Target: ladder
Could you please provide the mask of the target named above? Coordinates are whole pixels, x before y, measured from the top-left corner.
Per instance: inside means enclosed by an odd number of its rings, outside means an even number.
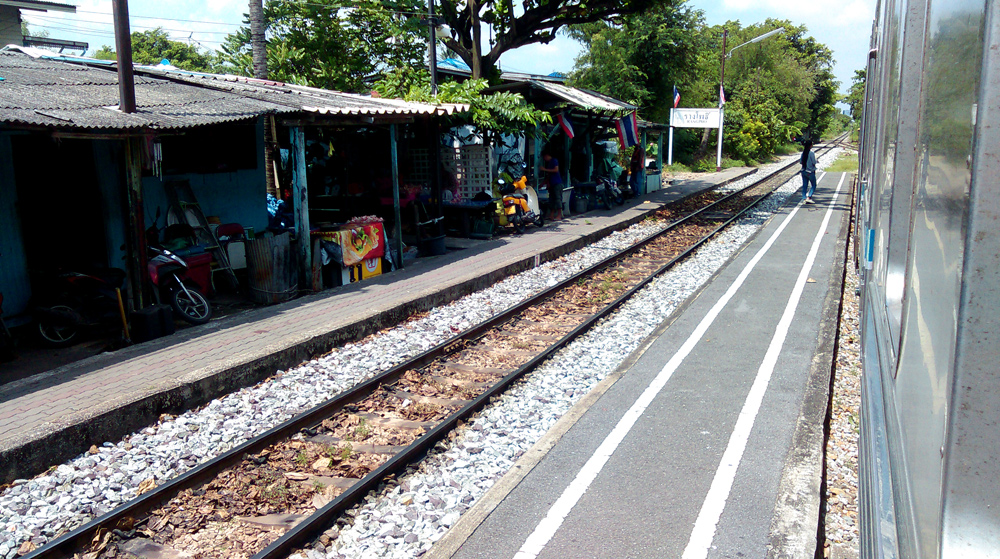
[[[167,216],[167,222],[174,220],[178,223],[187,224],[193,228],[198,243],[206,248],[212,255],[214,259],[212,273],[212,278],[217,271],[224,272],[233,288],[237,288],[239,284],[231,265],[226,251],[209,225],[205,216],[186,179],[176,181],[167,181],[164,186],[168,201],[170,205]]]

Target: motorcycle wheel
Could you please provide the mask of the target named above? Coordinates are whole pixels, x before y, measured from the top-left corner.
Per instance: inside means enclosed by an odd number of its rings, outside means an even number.
[[[57,324],[46,318],[40,318],[37,323],[38,332],[43,342],[51,347],[67,347],[73,344],[77,339],[79,332],[79,328],[74,325]],[[75,313],[76,311],[70,307],[65,305],[56,305],[49,308],[52,310],[70,313]]]
[[[625,200],[623,193],[619,190],[614,198],[614,202],[615,204],[620,206],[624,204]]]
[[[516,234],[520,234],[524,233],[525,229],[524,218],[523,210],[518,206],[515,210],[515,215],[513,216],[512,223]]]
[[[602,201],[606,209],[612,209],[612,196],[608,187],[606,185],[601,194]]]
[[[187,287],[187,293],[182,289],[179,288],[172,291],[170,299],[170,303],[174,311],[179,314],[180,318],[192,324],[202,324],[206,323],[211,319],[212,313],[212,309],[206,298],[197,290],[191,287]]]

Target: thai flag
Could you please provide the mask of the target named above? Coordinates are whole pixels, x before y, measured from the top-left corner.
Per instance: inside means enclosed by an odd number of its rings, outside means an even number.
[[[673,97],[674,95],[673,103],[673,107],[676,108],[678,107],[680,100],[681,97],[679,91],[676,86],[675,84],[673,87]]]
[[[720,103],[720,107],[726,103],[726,100],[723,87],[720,83],[720,91],[719,95]]]
[[[639,137],[637,123],[637,114],[634,112],[621,118],[617,123],[617,129],[622,147],[630,147],[639,144]]]
[[[568,118],[561,112],[557,117],[559,123],[566,136],[570,139],[574,138],[574,132],[572,124]]]

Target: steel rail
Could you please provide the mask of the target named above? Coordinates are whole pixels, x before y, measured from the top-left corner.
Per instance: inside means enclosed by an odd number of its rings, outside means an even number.
[[[398,473],[425,455],[462,421],[484,408],[492,398],[501,394],[513,383],[531,372],[552,355],[592,328],[600,321],[615,311],[649,283],[683,260],[735,220],[754,208],[789,179],[783,179],[776,186],[726,219],[710,232],[675,256],[599,311],[588,318],[556,342],[499,381],[459,410],[448,417],[336,498],[290,529],[266,548],[253,555],[250,559],[277,559],[287,557],[305,542],[315,539],[337,518],[360,501],[386,479],[388,475]],[[553,293],[585,276],[598,272],[621,260],[680,226],[747,191],[776,178],[797,163],[792,162],[753,184],[735,191],[673,223],[626,249],[576,274],[518,306],[517,311],[511,317],[534,305],[533,299],[544,300],[543,294]],[[494,323],[491,327],[505,323],[505,319]]]
[[[595,274],[628,257],[657,239],[750,189],[775,178],[797,163],[792,162],[750,185],[732,192],[712,203],[668,225],[663,229],[573,275],[422,353],[350,388],[340,394],[167,481],[148,492],[25,555],[24,559],[47,559],[72,555],[83,547],[81,542],[89,542],[99,530],[116,528],[159,507],[186,489],[198,487],[212,480],[220,472],[242,461],[250,454],[255,454],[277,442],[316,425],[350,405],[362,401],[382,385],[396,381],[408,370],[420,368],[463,347],[490,330],[508,321],[580,279]],[[731,222],[761,202],[766,193],[714,229],[570,332],[433,428],[308,518],[295,526],[268,547],[254,555],[252,559],[270,559],[280,556],[322,530],[331,518],[346,510],[381,482],[387,474],[398,471],[423,455],[460,421],[483,407],[493,397],[619,307],[637,291],[699,247]],[[683,198],[677,202],[708,192],[707,190]]]

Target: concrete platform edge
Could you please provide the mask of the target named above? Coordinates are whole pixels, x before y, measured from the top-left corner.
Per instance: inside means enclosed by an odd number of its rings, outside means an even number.
[[[847,252],[852,212],[848,211],[842,216],[835,253],[842,256],[834,265],[823,306],[822,316],[818,335],[819,345],[810,366],[809,378],[793,436],[793,441],[784,465],[770,530],[768,559],[789,559],[815,556],[818,543],[823,472],[824,468],[827,417],[829,410],[831,385],[836,350],[846,265],[849,256]],[[846,195],[853,200],[853,189]]]
[[[410,301],[327,333],[275,351],[265,356],[210,372],[205,376],[109,409],[96,415],[71,424],[57,425],[51,430],[27,434],[27,440],[15,441],[11,447],[0,449],[0,484],[37,475],[86,451],[90,446],[118,440],[129,434],[154,424],[163,413],[175,414],[206,404],[216,398],[262,381],[278,370],[291,367],[345,343],[355,341],[380,330],[398,324],[412,314],[428,310],[489,286],[503,278],[534,267],[536,255],[532,255],[487,274]],[[579,249],[612,232],[626,228],[641,221],[665,205],[658,203],[635,216],[573,240],[556,248],[541,252],[538,257],[540,263],[551,261]],[[756,173],[757,169],[752,170],[716,184],[716,188]]]
[[[690,306],[704,291],[757,236],[766,226],[766,222],[700,286],[664,319],[617,368],[600,382],[565,414],[559,421],[514,464],[510,470],[464,513],[456,524],[421,557],[425,559],[450,559],[474,532],[561,439],[582,417],[638,360],[649,348]],[[717,185],[721,186],[753,174],[755,170]]]

